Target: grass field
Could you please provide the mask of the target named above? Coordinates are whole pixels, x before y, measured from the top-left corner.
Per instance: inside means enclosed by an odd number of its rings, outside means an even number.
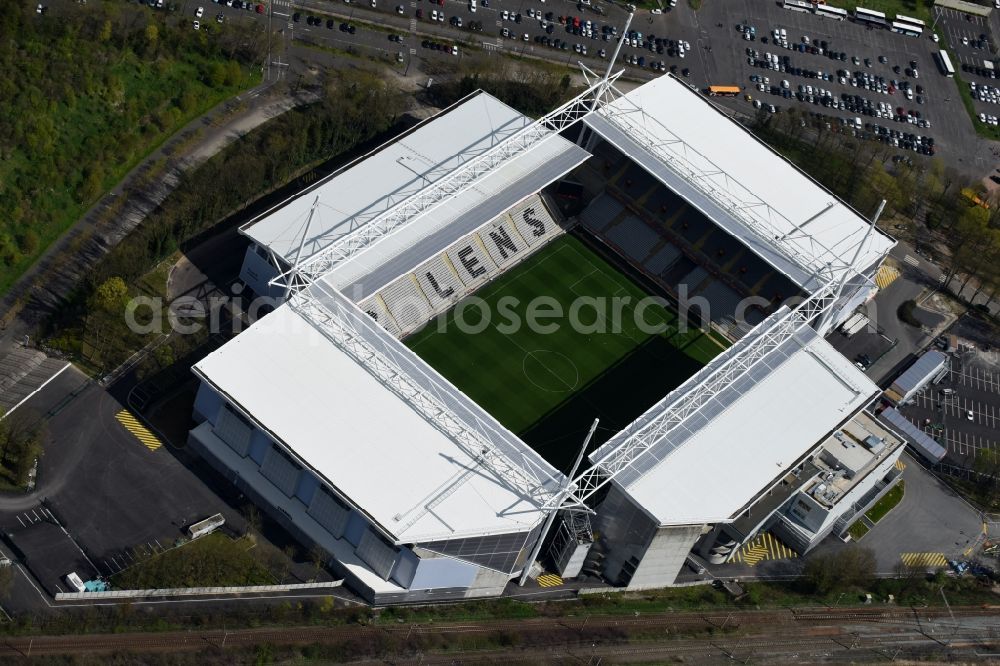
[[[601,427],[592,445],[598,445],[690,376],[722,350],[724,345],[695,327],[684,333],[677,332],[677,313],[659,306],[645,308],[640,314],[636,304],[649,293],[576,238],[566,234],[476,293],[491,314],[485,323],[482,309],[460,304],[404,341],[409,347],[555,465],[562,466],[572,458],[595,415],[601,417]],[[544,321],[556,330],[544,332],[526,325],[533,298],[540,296],[562,308],[563,316]],[[609,301],[604,309],[580,304],[578,316],[571,316],[573,303],[591,303],[618,296],[620,316],[614,317],[616,306]],[[661,326],[663,333],[653,333],[637,321]],[[506,326],[516,316],[522,323],[520,327]],[[468,327],[457,326],[456,320],[464,321]]]

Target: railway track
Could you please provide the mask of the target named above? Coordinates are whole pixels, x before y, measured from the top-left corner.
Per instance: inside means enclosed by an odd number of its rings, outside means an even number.
[[[543,644],[546,635],[557,641],[579,643],[582,637],[619,630],[622,640],[632,634],[670,637],[670,651],[705,650],[707,645],[744,650],[768,647],[772,652],[783,646],[794,652],[796,647],[857,642],[859,635],[883,644],[942,644],[960,639],[971,645],[983,645],[1000,637],[1000,609],[989,607],[954,607],[950,610],[933,608],[878,608],[866,609],[797,609],[758,611],[658,613],[622,616],[598,615],[550,618],[419,624],[316,626],[245,629],[47,636],[22,636],[0,639],[0,658],[68,654],[95,654],[121,652],[179,652],[248,647],[265,643],[276,645],[336,644],[348,640],[382,636],[439,635],[489,635],[504,631]],[[713,631],[702,638],[685,638],[685,632]],[[614,649],[626,650],[630,656],[641,656],[631,644]],[[975,620],[976,627],[964,627],[962,619]],[[612,651],[613,644],[601,646]]]

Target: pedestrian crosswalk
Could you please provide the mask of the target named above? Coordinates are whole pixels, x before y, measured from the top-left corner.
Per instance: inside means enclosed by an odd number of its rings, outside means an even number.
[[[287,8],[292,6],[290,0],[271,0],[271,5],[274,7],[280,7]]]
[[[558,575],[549,573],[545,573],[537,577],[538,584],[542,587],[555,587],[563,584],[563,579]]]
[[[924,552],[918,552],[916,553],[901,553],[901,558],[903,562],[907,567],[920,568],[938,568],[947,566],[947,559],[942,553]]]
[[[879,269],[875,277],[875,282],[880,289],[885,289],[900,276],[900,271],[892,265],[883,264]]]
[[[158,438],[151,432],[134,416],[127,410],[122,410],[116,414],[116,420],[135,437],[139,440],[141,444],[151,451],[155,451],[163,445]]]
[[[798,557],[798,554],[775,537],[768,531],[760,534],[755,538],[743,545],[733,558],[734,562],[754,566],[762,561],[768,560],[789,559]]]

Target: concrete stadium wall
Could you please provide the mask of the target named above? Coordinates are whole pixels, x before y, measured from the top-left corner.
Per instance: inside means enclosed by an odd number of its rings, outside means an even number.
[[[672,586],[683,566],[688,555],[703,532],[703,525],[675,526],[660,527],[643,556],[639,566],[629,582],[628,589],[633,590]]]

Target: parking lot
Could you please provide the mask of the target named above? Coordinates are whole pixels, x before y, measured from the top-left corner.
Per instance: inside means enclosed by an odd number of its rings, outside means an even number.
[[[903,406],[901,412],[909,419],[937,439],[947,450],[947,460],[955,465],[970,466],[981,450],[1000,450],[1000,374],[976,364],[963,363],[962,355],[952,355],[952,368],[948,376],[938,384],[929,386],[913,397],[911,403]]]
[[[808,114],[822,114],[820,120],[853,135],[860,117],[862,138],[891,144],[911,142],[915,147],[928,144],[892,134],[911,134],[933,139],[935,152],[959,168],[966,166],[979,172],[993,167],[993,157],[986,142],[980,141],[961,103],[955,80],[941,75],[932,56],[940,46],[927,37],[913,37],[781,8],[778,4],[769,2],[707,3],[698,16],[712,60],[705,71],[710,84],[738,85],[764,104],[774,105],[778,114],[793,107]],[[720,102],[749,115],[755,113],[751,103],[742,98]],[[760,65],[768,62],[768,52],[785,66],[784,72]],[[750,76],[767,76],[770,80],[762,92]],[[755,40],[749,41],[743,37],[746,25],[755,28]],[[800,85],[814,88],[799,99]],[[929,121],[930,127],[918,127],[920,118]],[[773,30],[779,29],[779,38],[776,44]],[[755,57],[747,49],[759,52]]]
[[[771,0],[707,2],[695,13],[684,2],[655,16],[646,9],[637,10],[619,60],[632,78],[647,79],[669,70],[701,90],[710,85],[737,85],[754,100],[717,98],[719,103],[750,117],[773,106],[777,114],[793,107],[804,112],[804,122],[816,128],[837,131],[882,144],[904,155],[935,154],[960,171],[978,177],[1000,164],[990,142],[980,141],[962,106],[954,80],[940,74],[932,57],[940,46],[927,37],[918,38],[785,9]],[[352,54],[375,55],[398,64],[400,75],[441,72],[435,61],[457,63],[470,54],[520,53],[574,68],[578,60],[597,70],[610,57],[624,28],[626,12],[616,4],[579,5],[568,0],[533,3],[491,0],[472,11],[469,0],[413,1],[377,0],[375,8],[367,3],[274,0],[270,25],[280,43],[313,45]],[[963,62],[981,49],[962,46],[962,38],[993,33],[981,20],[966,21],[942,15],[943,26],[962,21],[953,30]],[[221,13],[227,21],[262,21],[270,17],[204,0],[206,22]],[[766,60],[766,52],[792,67],[792,73],[763,69],[755,61]],[[756,38],[749,42],[735,26],[754,26]],[[806,37],[818,53],[792,49]],[[785,29],[787,47],[772,40],[775,29]],[[763,92],[751,74],[770,78]],[[918,75],[907,74],[911,62],[916,62]],[[188,1],[181,11],[190,14],[195,5]],[[747,55],[747,47],[759,52],[757,57]],[[833,61],[828,52],[846,55]]]
[[[1000,125],[1000,71],[995,68],[995,42],[993,38],[994,31],[992,23],[988,18],[962,13],[951,9],[935,8],[938,30],[945,35],[954,59],[953,65],[960,73],[965,85],[969,86],[980,121],[995,126]]]
[[[164,446],[151,451],[115,418],[124,406],[98,385],[88,381],[76,368],[69,368],[21,407],[46,419],[50,435],[40,467],[37,487],[33,493],[5,498],[0,517],[0,531],[14,534],[56,520],[81,548],[97,573],[108,577],[133,562],[135,558],[170,547],[191,523],[221,511],[231,527],[239,532],[244,526],[238,498],[225,492],[231,487],[194,456]],[[36,552],[44,552],[45,543],[37,543]],[[29,566],[33,571],[40,565],[37,560]],[[45,588],[53,584],[46,579]]]

